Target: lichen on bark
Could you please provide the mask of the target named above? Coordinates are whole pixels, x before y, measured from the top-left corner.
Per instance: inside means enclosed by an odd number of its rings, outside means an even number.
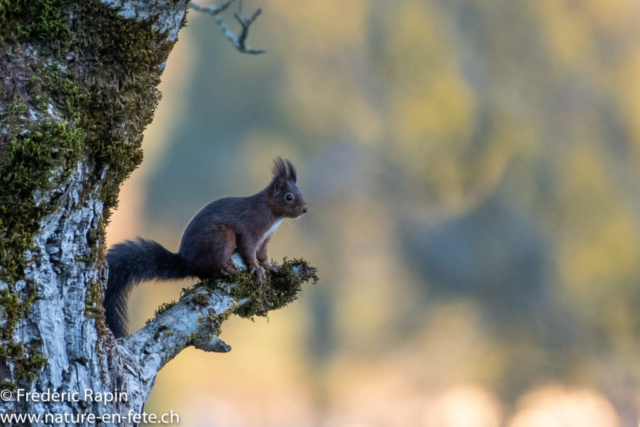
[[[53,381],[58,386],[70,361],[63,361],[61,366],[45,366],[51,351],[63,351],[64,344],[53,343],[41,326],[26,318],[49,315],[52,307],[65,312],[65,305],[83,304],[75,320],[52,326],[63,340],[71,334],[81,333],[85,323],[93,324],[100,334],[105,332],[100,300],[104,283],[104,230],[110,212],[116,205],[119,186],[142,160],[141,143],[143,130],[150,122],[160,97],[157,86],[168,55],[175,42],[178,29],[184,23],[186,0],[171,3],[150,1],[146,4],[147,17],[126,16],[120,6],[97,0],[0,0],[0,326],[0,382],[7,384],[32,383],[43,368],[55,371]],[[168,14],[176,22],[158,30],[158,21]]]
[[[0,44],[0,69],[5,77],[0,94],[2,129],[0,144],[0,170],[5,188],[0,199],[0,221],[18,212],[24,213],[7,224],[1,223],[8,233],[20,235],[23,244],[0,236],[0,245],[6,257],[1,265],[20,265],[20,253],[26,249],[36,227],[28,227],[54,208],[54,204],[42,204],[36,213],[31,207],[32,202],[25,195],[59,185],[75,166],[81,155],[91,168],[93,178],[86,182],[86,192],[99,185],[101,197],[105,204],[105,220],[116,203],[119,186],[142,160],[141,143],[143,130],[150,122],[159,99],[157,88],[164,63],[175,41],[153,29],[155,20],[144,21],[122,18],[119,11],[99,1],[43,0],[16,2],[2,0],[0,4],[0,25],[4,36]],[[0,270],[0,278],[11,281],[20,280],[20,272],[8,267]],[[49,181],[50,176],[60,168],[59,179]],[[40,175],[40,179],[33,179],[33,173]],[[24,206],[8,208],[16,204]]]

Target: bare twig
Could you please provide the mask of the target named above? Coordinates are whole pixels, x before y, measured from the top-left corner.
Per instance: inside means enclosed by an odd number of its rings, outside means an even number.
[[[241,26],[241,31],[237,36],[231,31],[220,15],[223,12],[229,7],[234,0],[226,0],[221,6],[212,6],[206,7],[194,2],[189,3],[191,8],[212,15],[226,37],[233,45],[237,50],[243,53],[254,54],[261,54],[266,52],[265,50],[252,48],[245,43],[248,36],[249,28],[263,11],[259,9],[249,18],[245,18],[241,12],[241,0],[239,4],[238,12],[234,14]]]
[[[206,7],[194,2],[190,2],[190,7],[195,10],[210,14],[215,16],[223,12],[232,4],[234,0],[226,0],[222,5],[218,6],[212,6]]]

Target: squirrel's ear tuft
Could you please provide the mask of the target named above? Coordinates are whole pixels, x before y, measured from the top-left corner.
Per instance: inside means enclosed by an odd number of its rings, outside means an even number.
[[[272,187],[273,194],[279,194],[280,191],[286,188],[286,184],[288,179],[288,174],[286,164],[284,160],[280,157],[274,158],[274,165],[272,169],[273,174]]]
[[[274,160],[274,165],[272,169],[273,175],[273,179],[275,180],[279,178],[283,178],[286,180],[288,175],[287,170],[287,168],[284,160],[280,157],[276,157]]]
[[[283,183],[289,180],[293,181],[295,183],[297,179],[297,175],[296,170],[292,163],[288,160],[285,160],[280,157],[276,157],[274,160],[274,165],[272,169],[273,175],[273,180],[279,182]]]
[[[292,163],[288,160],[285,160],[286,164],[288,168],[288,178],[294,182],[294,184],[297,180],[297,173],[295,168]]]

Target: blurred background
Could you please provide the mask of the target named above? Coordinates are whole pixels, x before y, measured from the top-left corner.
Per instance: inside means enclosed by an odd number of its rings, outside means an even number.
[[[174,410],[185,427],[369,427],[406,426],[451,427],[637,427],[640,405],[640,4],[635,0],[307,0],[251,1],[243,2],[245,15],[261,6],[264,12],[251,29],[249,45],[269,51],[261,56],[242,55],[233,49],[210,16],[190,10],[188,23],[170,57],[161,87],[164,97],[144,139],[145,161],[122,189],[121,202],[108,231],[108,244],[139,235],[155,239],[176,252],[183,229],[200,207],[222,196],[254,194],[269,183],[272,157],[289,157],[299,169],[298,185],[309,202],[310,212],[302,219],[285,221],[270,242],[272,258],[303,257],[319,268],[320,284],[306,287],[300,301],[255,323],[234,317],[224,324],[222,337],[234,350],[225,356],[188,349],[161,371],[146,410],[159,414]],[[135,291],[130,307],[133,328],[141,327],[160,304],[177,298],[185,283],[144,285]],[[233,9],[224,16],[231,25]]]

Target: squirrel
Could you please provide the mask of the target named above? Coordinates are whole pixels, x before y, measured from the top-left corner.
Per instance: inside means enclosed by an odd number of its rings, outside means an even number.
[[[307,203],[296,185],[297,174],[292,162],[279,157],[274,160],[273,178],[267,187],[254,195],[246,197],[227,197],[213,201],[200,210],[188,225],[183,234],[179,250],[174,254],[155,241],[139,238],[135,241],[126,241],[113,246],[107,253],[106,258],[109,268],[104,304],[107,325],[117,338],[127,336],[127,297],[134,286],[142,281],[155,279],[162,281],[192,277],[203,279],[220,279],[236,272],[230,256],[237,251],[251,274],[255,274],[259,283],[266,281],[265,268],[276,271],[281,267],[268,261],[267,246],[273,233],[285,218],[297,218],[307,213]]]

